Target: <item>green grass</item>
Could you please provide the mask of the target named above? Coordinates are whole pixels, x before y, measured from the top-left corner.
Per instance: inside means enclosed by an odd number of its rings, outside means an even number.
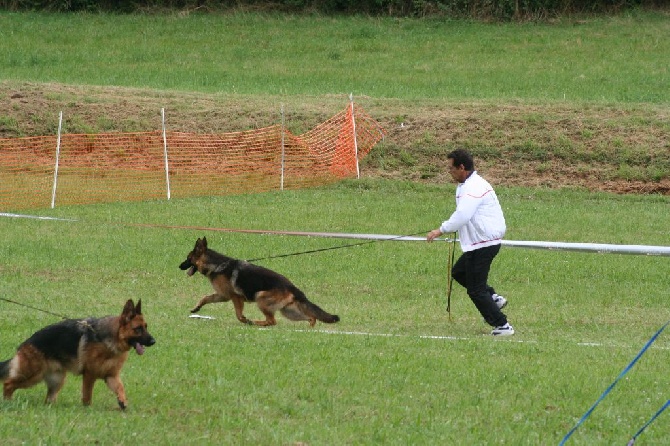
[[[432,229],[452,208],[454,186],[423,186],[411,183],[367,180],[345,182],[318,189],[195,199],[64,207],[37,212],[41,215],[79,219],[71,222],[0,218],[1,296],[71,317],[118,313],[127,298],[141,299],[149,327],[158,342],[141,357],[131,356],[122,374],[131,406],[125,414],[118,413],[113,395],[99,382],[91,408],[80,407],[80,378],[70,377],[56,404],[44,407],[45,386],[17,392],[13,401],[0,403],[0,434],[4,444],[248,444],[557,444],[670,315],[667,305],[667,258],[579,253],[504,248],[494,264],[491,280],[510,302],[506,312],[518,333],[511,339],[493,339],[462,289],[454,288],[451,321],[445,311],[447,247],[443,243],[384,242],[257,262],[287,275],[315,302],[343,319],[333,326],[289,322],[280,317],[277,327],[261,329],[237,323],[230,304],[211,305],[201,311],[216,320],[190,320],[187,310],[211,288],[202,276],[188,278],[177,267],[198,236],[206,235],[213,249],[242,258],[255,258],[349,244],[348,240],[130,226],[135,223],[231,228],[406,234]],[[665,197],[616,195],[538,189],[498,188],[510,229],[507,239],[670,245]],[[574,435],[571,444],[624,444],[668,398],[667,364],[670,357],[670,333],[664,333]],[[2,301],[0,358],[7,359],[22,340],[57,317]],[[664,413],[640,438],[646,445],[668,444],[670,436]],[[253,306],[246,307],[247,316],[261,317]]]
[[[265,330],[241,325],[228,303],[204,308],[212,321],[188,319],[188,309],[211,288],[202,277],[187,278],[177,267],[198,236],[206,235],[214,249],[241,258],[260,258],[348,244],[347,240],[131,226],[145,224],[230,228],[407,234],[434,229],[453,207],[453,185],[431,186],[402,181],[348,181],[317,189],[194,199],[59,207],[31,213],[78,219],[77,223],[0,217],[0,296],[70,317],[119,313],[126,298],[142,299],[150,330],[159,342],[142,357],[132,356],[122,372],[131,408],[119,414],[113,395],[99,382],[90,408],[80,406],[80,378],[70,377],[56,404],[44,407],[44,385],[15,393],[15,400],[0,402],[0,436],[4,444],[270,444],[274,445],[395,444],[556,444],[670,317],[667,302],[668,258],[629,256],[504,248],[494,264],[490,281],[511,301],[506,312],[518,333],[511,339],[493,339],[462,289],[454,289],[451,320],[445,312],[447,246],[442,243],[384,242],[257,262],[289,276],[315,302],[343,319],[338,325],[314,327],[279,319],[278,326]],[[667,102],[668,19],[665,13],[642,13],[549,24],[495,24],[388,19],[266,16],[253,14],[144,16],[0,14],[0,71],[6,80],[150,88],[136,93],[145,102],[171,100],[175,111],[199,122],[230,119],[235,130],[263,121],[260,113],[237,113],[288,96],[321,103],[351,92],[379,109],[383,98],[395,98],[389,121],[414,123],[414,103],[422,100],[435,110],[466,110],[465,116],[445,120],[465,128],[461,141],[493,160],[509,158],[521,176],[527,159],[545,161],[548,148],[581,165],[624,159],[617,175],[637,179],[647,162],[639,146],[662,154],[662,143],[603,142],[601,150],[581,152],[581,141],[600,140],[603,124],[624,135],[634,125],[649,127],[661,142],[668,126],[662,108]],[[502,188],[497,188],[508,220],[508,239],[606,243],[670,245],[666,196],[621,196],[577,190]],[[604,445],[625,443],[667,399],[670,334],[665,332],[574,435],[571,444]],[[0,359],[6,359],[34,331],[59,319],[55,316],[0,300]],[[435,175],[418,156],[438,156],[445,132],[420,132],[414,147],[400,147],[396,159],[378,154],[376,161]],[[468,128],[470,100],[483,102],[553,104],[558,110],[536,107],[519,118],[487,109],[487,126]],[[107,104],[75,91],[44,97],[44,107],[63,101],[72,108]],[[530,130],[568,122],[575,103],[583,103],[573,132],[543,139]],[[670,444],[665,413],[639,439],[646,445]],[[144,131],[156,118],[130,112],[123,131]],[[85,132],[114,123],[81,120],[68,125]],[[0,124],[23,134],[13,110]],[[198,102],[174,90],[206,93],[211,102]],[[292,122],[318,121],[314,114],[298,112]],[[600,106],[618,118],[600,119]],[[253,306],[247,306],[247,316],[261,317]],[[318,118],[331,115],[333,108],[324,107]],[[501,156],[496,147],[514,148]],[[55,129],[52,117],[41,124]]]
[[[133,15],[121,16],[78,14],[0,13],[3,44],[0,48],[0,70],[4,79],[152,88],[168,90],[274,95],[354,94],[379,98],[528,99],[547,101],[586,101],[667,103],[670,98],[667,86],[670,22],[665,12],[634,12],[612,17],[566,20],[551,23],[492,24],[457,21],[354,17],[283,16],[251,14],[209,15]]]

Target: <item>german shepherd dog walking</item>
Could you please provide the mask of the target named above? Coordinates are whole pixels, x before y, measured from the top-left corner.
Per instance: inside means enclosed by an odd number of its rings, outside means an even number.
[[[135,306],[132,300],[128,300],[120,316],[110,316],[101,318],[69,319],[46,327],[38,331],[20,345],[15,356],[11,359],[0,363],[0,381],[4,382],[3,397],[10,400],[15,390],[22,388],[29,388],[41,381],[45,381],[47,388],[46,403],[54,402],[64,384],[67,372],[83,375],[82,402],[87,406],[91,404],[93,389],[96,379],[102,379],[116,396],[120,409],[126,409],[128,404],[123,384],[120,378],[120,372],[128,356],[128,352],[133,347],[139,355],[144,354],[144,347],[154,345],[155,339],[147,332],[147,326],[141,311],[141,299]]]
[[[327,323],[337,323],[340,317],[328,313],[307,299],[304,293],[285,277],[269,269],[223,255],[207,247],[207,241],[205,237],[197,239],[194,249],[188,254],[186,260],[180,264],[180,270],[186,270],[190,277],[197,271],[206,276],[213,286],[215,293],[202,298],[190,312],[198,312],[205,304],[232,300],[237,318],[241,322],[246,324],[264,326],[276,325],[275,313],[278,311],[289,320],[298,321],[308,321],[310,326],[314,326],[317,320]],[[243,315],[244,302],[255,302],[260,310],[267,318],[263,321],[251,321]]]

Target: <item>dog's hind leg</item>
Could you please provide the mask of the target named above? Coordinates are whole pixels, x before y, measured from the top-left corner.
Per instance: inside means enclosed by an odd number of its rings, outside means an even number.
[[[316,322],[316,318],[306,315],[300,308],[296,302],[292,302],[279,310],[283,316],[290,320],[295,321],[309,321],[310,326],[314,326]]]
[[[194,308],[190,310],[192,314],[199,311],[203,306],[210,303],[214,303],[226,301],[225,297],[219,294],[215,293],[204,297],[200,300]]]
[[[261,308],[262,313],[265,315],[266,319],[264,321],[258,320],[260,321],[253,321],[251,322],[255,325],[262,326],[273,326],[277,324],[275,317],[273,312],[269,310],[265,310]]]
[[[281,291],[274,290],[272,291],[263,291],[256,293],[255,300],[260,311],[265,315],[266,319],[263,321],[254,321],[253,324],[261,326],[272,326],[277,324],[275,317],[275,313],[277,310],[281,310],[284,305],[284,299],[287,297],[285,293]]]
[[[47,387],[47,393],[45,401],[46,404],[55,402],[57,397],[65,382],[66,378],[66,373],[63,369],[58,371],[55,371],[46,375],[44,379]]]
[[[42,380],[42,375],[41,374],[28,377],[17,377],[11,378],[4,382],[3,387],[3,398],[6,400],[11,400],[14,392],[18,389],[24,389],[29,388],[33,386]]]
[[[44,379],[44,374],[45,366],[44,362],[35,357],[42,354],[35,350],[29,345],[21,348],[15,357],[8,361],[3,363],[3,399],[10,400],[17,389],[23,389],[30,388]]]

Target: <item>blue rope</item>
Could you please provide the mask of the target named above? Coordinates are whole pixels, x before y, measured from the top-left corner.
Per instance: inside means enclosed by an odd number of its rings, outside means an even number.
[[[656,419],[669,405],[670,407],[670,400],[668,400],[654,415],[651,419],[646,422],[637,432],[629,442],[626,446],[633,446],[637,437]]]
[[[565,436],[559,444],[561,446],[565,444],[565,443],[576,430],[590,415],[596,407],[607,395],[614,387],[630,370],[640,358],[666,327],[670,322],[669,320],[659,329],[645,345],[631,362],[619,375],[615,380],[605,391],[591,407],[581,418],[578,422]]]

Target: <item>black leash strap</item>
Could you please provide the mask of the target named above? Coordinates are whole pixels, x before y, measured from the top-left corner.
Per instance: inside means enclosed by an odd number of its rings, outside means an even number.
[[[452,238],[449,245],[448,261],[447,268],[447,311],[450,321],[451,319],[451,297],[453,285],[453,277],[452,270],[454,262],[455,251],[456,235],[455,231],[452,235]]]
[[[254,262],[264,260],[314,253],[337,249],[359,246],[382,241],[390,241],[427,233],[429,231],[422,231],[412,234],[404,235],[382,239],[371,240],[367,241],[330,247],[311,250],[265,257],[246,260],[249,262]],[[27,308],[58,317],[64,320],[68,319],[67,317],[57,313],[52,312],[6,298],[0,297],[0,300],[15,304]]]
[[[61,314],[56,313],[29,305],[25,304],[9,299],[1,297],[0,296],[0,300],[1,300],[21,306],[27,308],[51,315],[56,316],[64,320],[69,319]]]
[[[266,257],[252,259],[246,260],[249,262],[253,262],[271,259],[315,253],[344,248],[360,246],[373,243],[384,241],[390,241],[418,235],[427,233],[429,231],[423,231],[412,234],[402,235],[394,237],[382,239],[378,239],[355,243],[335,246],[305,251],[270,256]]]

